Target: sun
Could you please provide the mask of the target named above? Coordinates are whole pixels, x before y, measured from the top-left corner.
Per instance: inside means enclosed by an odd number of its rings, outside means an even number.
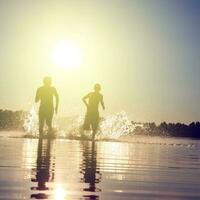
[[[60,41],[56,46],[53,53],[53,60],[56,65],[57,66],[63,69],[67,69],[75,67],[81,64],[81,50],[78,45],[70,41]]]

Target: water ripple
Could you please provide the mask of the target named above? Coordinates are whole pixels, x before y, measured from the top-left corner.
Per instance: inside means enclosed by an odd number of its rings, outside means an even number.
[[[22,138],[1,138],[0,143],[0,147],[1,153],[0,157],[1,161],[0,166],[0,200],[29,199],[47,199],[60,200],[83,199],[118,199],[142,199],[146,200],[157,199],[200,199],[200,170],[199,166],[200,162],[200,156],[198,149],[187,148],[186,144],[192,141],[180,140],[179,143],[184,145],[173,146],[173,148],[169,145],[143,144],[135,142],[107,142],[101,141],[93,142],[89,141],[53,140],[24,139]],[[166,143],[174,142],[173,138]],[[160,138],[161,143],[167,142]]]

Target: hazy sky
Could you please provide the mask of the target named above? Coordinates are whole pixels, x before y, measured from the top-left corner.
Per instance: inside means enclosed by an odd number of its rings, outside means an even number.
[[[60,115],[70,115],[84,112],[84,107],[81,101],[81,97],[92,89],[94,83],[98,82],[102,84],[102,90],[106,105],[106,114],[119,112],[125,110],[134,121],[159,121],[185,122],[196,121],[200,119],[200,39],[200,1],[196,0],[117,0],[79,1],[73,0],[69,1],[13,0],[0,0],[0,25],[1,29],[0,38],[0,64],[1,68],[0,79],[0,88],[1,94],[0,107],[4,109],[30,109],[33,104],[36,88],[41,85],[42,76],[51,75],[60,94]],[[63,40],[71,41],[80,47],[82,54],[82,62],[78,67],[67,70],[60,69],[53,61],[52,57],[56,44]]]

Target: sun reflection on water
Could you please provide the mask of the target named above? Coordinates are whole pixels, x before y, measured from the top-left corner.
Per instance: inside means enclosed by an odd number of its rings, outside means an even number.
[[[58,185],[57,187],[56,185],[54,196],[54,200],[62,200],[66,199],[66,192],[63,187],[62,189],[62,186]]]

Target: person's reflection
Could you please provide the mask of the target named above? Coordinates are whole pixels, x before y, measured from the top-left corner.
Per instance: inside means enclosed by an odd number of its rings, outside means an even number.
[[[49,190],[49,189],[46,185],[47,182],[53,181],[54,177],[54,173],[52,169],[51,168],[51,141],[46,139],[39,139],[38,146],[37,156],[37,160],[36,173],[35,178],[31,179],[32,182],[37,182],[37,187],[31,187],[31,190],[34,190],[43,191],[43,193],[33,194],[32,193],[31,198],[40,199],[45,199],[49,196],[46,194],[45,195],[45,191]]]
[[[92,143],[88,142],[83,142],[83,161],[82,170],[81,172],[83,175],[82,181],[90,185],[88,186],[90,187],[82,189],[85,191],[92,192],[100,192],[101,190],[95,186],[101,181],[101,174],[98,167],[97,166],[97,154],[96,145],[95,141],[92,141]],[[99,196],[95,195],[87,195],[83,196],[86,197],[88,199],[99,199]]]

